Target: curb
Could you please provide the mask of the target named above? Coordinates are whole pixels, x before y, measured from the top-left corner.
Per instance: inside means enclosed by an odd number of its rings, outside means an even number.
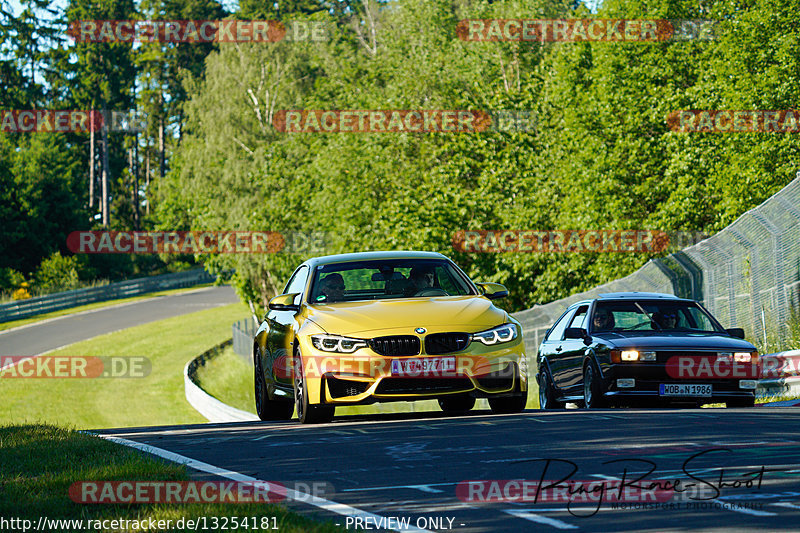
[[[238,409],[224,403],[210,395],[194,382],[197,368],[217,356],[222,349],[232,344],[232,340],[228,340],[208,350],[202,354],[187,362],[184,368],[184,379],[185,397],[191,406],[210,422],[218,423],[223,422],[258,421],[258,416],[252,413]]]

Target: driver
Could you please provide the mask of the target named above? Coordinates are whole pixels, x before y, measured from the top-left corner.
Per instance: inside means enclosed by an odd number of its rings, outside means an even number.
[[[606,309],[598,309],[595,313],[593,319],[593,329],[596,331],[607,331],[613,329],[615,321],[613,315]]]
[[[434,286],[435,276],[432,268],[425,266],[416,266],[411,269],[409,279],[410,283],[406,289],[407,295],[412,295]]]
[[[678,319],[677,314],[673,311],[666,311],[662,313],[656,313],[653,318],[657,321],[658,325],[663,329],[674,329],[677,327]]]
[[[327,303],[342,301],[344,298],[345,285],[342,275],[338,273],[332,273],[325,277],[321,282],[321,293],[325,294]]]

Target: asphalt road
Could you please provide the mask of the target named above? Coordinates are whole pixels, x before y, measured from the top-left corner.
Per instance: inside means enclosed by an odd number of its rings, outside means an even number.
[[[51,319],[19,328],[0,332],[0,356],[35,356],[64,346],[100,335],[150,322],[190,313],[214,307],[235,303],[239,301],[230,285],[204,288],[177,294],[159,296],[149,299],[117,305]]]
[[[519,415],[494,415],[488,412],[475,412],[470,416],[448,418],[439,413],[340,417],[330,424],[304,427],[296,423],[245,423],[111,430],[98,433],[136,441],[264,481],[279,482],[299,490],[318,482],[317,496],[386,518],[410,519],[410,525],[433,531],[456,531],[465,533],[572,529],[582,531],[800,531],[800,412],[791,408],[756,408],[750,409],[620,410],[540,412],[531,410]],[[532,502],[475,502],[511,485],[475,485],[460,498],[455,490],[460,482],[471,480],[610,480],[624,477],[628,485],[640,477],[667,489],[681,479],[680,492],[667,492],[663,507],[654,506],[651,490],[644,503],[628,502],[632,508],[612,509],[610,489],[598,512],[596,503]],[[296,500],[288,504],[300,512],[348,525],[342,516]],[[215,478],[210,474],[197,471],[197,478]],[[641,491],[625,489],[633,498]],[[574,498],[588,498],[576,492]]]

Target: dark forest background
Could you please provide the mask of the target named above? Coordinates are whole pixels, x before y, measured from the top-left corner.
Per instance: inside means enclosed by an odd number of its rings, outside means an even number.
[[[21,12],[0,0],[0,109],[135,109],[147,122],[140,133],[111,132],[91,145],[88,134],[0,133],[0,288],[10,293],[27,280],[33,292],[45,292],[97,281],[185,269],[200,261],[213,270],[236,269],[234,281],[241,295],[261,304],[279,288],[304,255],[138,256],[70,256],[65,239],[71,231],[103,228],[100,182],[105,172],[109,183],[108,230],[244,230],[329,232],[336,237],[329,251],[416,249],[440,251],[457,261],[474,279],[504,283],[511,290],[511,311],[526,308],[629,274],[652,257],[642,253],[465,254],[452,250],[452,233],[464,229],[642,229],[716,232],[787,184],[799,168],[799,135],[782,133],[699,134],[670,132],[665,117],[677,109],[795,109],[800,97],[800,0],[606,0],[595,15],[573,2],[461,0],[307,0],[267,2],[244,0],[231,12],[213,0],[24,2]],[[538,126],[535,132],[485,132],[477,134],[284,134],[272,128],[272,114],[279,109],[465,109],[534,111]],[[468,18],[591,18],[711,19],[719,21],[715,40],[649,43],[596,43],[464,42],[456,36],[457,21]],[[75,43],[65,33],[69,21],[87,19],[217,19],[221,18],[325,21],[333,28],[329,40],[247,44]]]

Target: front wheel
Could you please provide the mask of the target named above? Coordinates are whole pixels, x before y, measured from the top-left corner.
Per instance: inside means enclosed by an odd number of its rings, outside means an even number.
[[[301,357],[297,354],[295,358],[294,386],[295,396],[295,408],[299,421],[304,424],[328,422],[333,419],[335,412],[335,406],[316,404],[310,404],[307,387],[308,385],[304,375],[304,370]]]
[[[539,375],[539,399],[540,409],[545,410],[558,409],[562,409],[566,406],[556,399],[556,393],[549,372],[546,368],[543,368]]]
[[[604,407],[606,403],[603,394],[599,373],[593,363],[589,362],[585,367],[583,377],[584,399],[584,404],[585,408],[590,409]]]
[[[439,399],[438,402],[441,409],[446,413],[459,413],[466,412],[472,409],[476,402],[475,398],[468,395],[459,395]]]
[[[747,398],[740,398],[732,400],[726,402],[726,408],[745,408],[754,407],[755,403],[755,397],[751,397]]]
[[[260,352],[257,347],[254,354],[254,390],[256,409],[259,419],[263,421],[278,420],[290,420],[294,409],[294,402],[283,400],[271,400],[268,393],[262,369]]]

